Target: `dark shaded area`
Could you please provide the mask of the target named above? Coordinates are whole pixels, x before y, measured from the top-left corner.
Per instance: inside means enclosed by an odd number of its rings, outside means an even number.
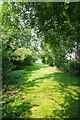
[[[3,84],[3,89],[2,87],[3,93],[7,91],[10,91],[16,89],[20,89],[20,84],[19,83],[21,80],[21,84],[25,84],[26,79],[28,79],[28,78],[31,74],[33,72],[28,72],[27,75],[25,71],[23,71],[17,70],[19,71],[15,71],[9,74],[6,79],[7,80],[3,81],[2,86]],[[23,82],[22,80],[23,78]]]
[[[26,66],[25,69],[22,69],[22,70],[15,70],[11,72],[7,76],[5,80],[4,79],[2,84],[3,84],[3,90],[7,86],[7,87],[11,85],[16,86],[19,81],[23,79],[23,81],[22,81],[23,82],[23,85],[25,83],[25,80],[27,80],[31,76],[32,72],[34,72],[35,70],[38,70],[42,68],[45,68],[46,66],[43,65],[43,64],[41,64],[39,65],[39,64],[36,64],[32,66]],[[21,84],[22,84],[22,83]]]
[[[74,79],[71,75],[69,80],[68,76],[67,78],[67,74],[58,72],[55,73],[48,76],[51,77],[49,76],[54,77],[55,80],[59,83],[59,87],[58,87],[61,93],[64,94],[64,92],[66,92],[65,99],[64,103],[61,104],[57,103],[59,102],[53,99],[62,109],[63,110],[57,110],[59,109],[54,110],[53,113],[55,116],[52,115],[51,117],[53,118],[57,118],[55,117],[57,116],[61,118],[80,118],[80,112],[79,114],[80,108],[80,90],[78,93],[77,90],[75,90],[71,88],[67,88],[67,86],[80,86],[80,83],[79,78]],[[78,96],[76,96],[72,93],[74,92],[69,91],[71,90],[76,92]],[[76,99],[76,97],[78,97],[78,99]],[[75,97],[74,99],[74,95]]]
[[[75,77],[75,79],[74,78],[73,76],[69,76],[69,74],[65,73],[64,71],[62,74],[61,72],[57,72],[53,74],[53,77],[60,83],[63,84],[64,86],[69,86],[69,85],[72,85],[72,86],[80,86],[80,80],[79,80],[80,78],[77,77]],[[68,75],[69,77],[66,76]],[[79,81],[77,82],[77,81]],[[76,79],[76,80],[75,80]]]
[[[65,100],[63,104],[57,104],[60,105],[62,109],[60,110],[57,109],[53,111],[53,116],[52,114],[51,118],[56,118],[57,115],[59,118],[71,118],[75,119],[76,118],[80,118],[80,113],[79,115],[80,107],[80,100],[78,99],[79,100],[73,99],[73,97],[69,95],[66,95],[65,98]]]
[[[42,82],[43,80],[46,79],[46,78],[49,79],[49,78],[54,78],[60,84],[60,86],[62,86],[62,87],[64,86],[65,88],[66,86],[70,86],[71,85],[71,86],[80,86],[80,81],[79,81],[79,78],[77,78],[75,77],[75,79],[74,78],[73,76],[69,76],[68,74],[65,73],[61,73],[61,72],[56,72],[52,74],[47,74],[44,77],[41,77],[28,82],[27,82],[27,86],[30,86],[30,87],[34,86],[36,83]],[[70,77],[67,77],[67,75]],[[76,80],[75,79],[76,79]],[[78,82],[77,81],[78,81]]]
[[[39,64],[35,64],[35,67],[34,65],[25,67],[25,70],[30,71],[38,70],[42,68],[45,68],[49,65]]]
[[[25,83],[25,78],[24,80],[25,75],[22,74],[19,76],[16,76],[16,78],[14,77],[12,81],[12,84],[11,82],[6,84],[6,86],[3,86],[3,99],[2,97],[3,104],[2,113],[3,119],[6,118],[10,119],[13,118],[19,118],[20,116],[24,116],[26,118],[30,118],[31,114],[30,108],[32,108],[32,104],[31,106],[30,101],[22,101],[25,99],[22,98],[22,94],[18,93],[22,90],[21,88],[21,84],[24,85]],[[20,105],[12,106],[12,103],[16,100],[17,102],[17,99],[20,99]],[[18,83],[20,79],[23,79],[22,83],[18,84],[20,83]],[[20,77],[21,76],[21,78],[18,77]],[[23,75],[23,78],[22,76]],[[27,76],[28,78],[28,75]]]
[[[32,108],[31,104],[29,103],[31,102],[26,101],[25,102],[21,102],[21,104],[13,107],[11,104],[12,102],[8,104],[6,104],[2,112],[3,113],[2,116],[3,114],[3,119],[6,118],[10,119],[9,118],[11,119],[12,118],[19,118],[20,116],[24,116],[26,118],[30,118],[31,114],[30,108]],[[4,113],[5,113],[5,114],[4,115]]]

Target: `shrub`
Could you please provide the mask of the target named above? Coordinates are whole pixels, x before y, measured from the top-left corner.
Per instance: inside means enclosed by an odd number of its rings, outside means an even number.
[[[11,61],[13,65],[13,69],[19,69],[26,65],[31,65],[34,61],[35,58],[34,57],[31,50],[29,49],[24,48],[26,47],[21,47],[23,48],[19,48],[12,53],[11,57]]]
[[[80,73],[80,62],[79,62],[75,60],[76,61],[71,61],[67,64],[69,64],[69,72],[74,75],[79,76],[80,76],[79,71]]]
[[[6,75],[10,72],[12,68],[12,64],[10,62],[10,56],[7,50],[6,52],[2,52],[2,79],[6,79]]]
[[[42,57],[42,63],[46,64],[46,62],[45,57]]]
[[[47,64],[50,64],[48,65],[53,67],[53,58],[52,60],[51,56],[49,56],[47,62]]]
[[[74,60],[59,60],[59,59],[55,61],[55,64],[59,69],[69,73],[72,75],[76,76],[80,76],[79,71],[80,73],[80,61]]]
[[[73,75],[78,76],[80,76],[79,71],[80,73],[80,62],[75,60],[70,60],[66,62],[65,62],[62,67],[63,70],[68,72]]]

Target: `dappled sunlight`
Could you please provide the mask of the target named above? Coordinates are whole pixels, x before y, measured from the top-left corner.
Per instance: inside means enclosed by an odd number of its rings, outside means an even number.
[[[74,78],[73,76],[69,76],[68,74],[59,72],[55,73],[53,75],[58,82],[63,84],[65,86],[71,86],[69,85],[74,86],[78,86],[79,85],[78,82],[78,78]],[[68,75],[68,77],[66,76]]]
[[[12,116],[16,116],[20,118],[46,118],[44,117],[49,118],[76,118],[80,117],[78,113],[77,106],[78,108],[78,94],[80,91],[78,84],[78,79],[61,72],[55,67],[44,66],[42,65],[36,68],[35,64],[33,70],[29,70],[31,69],[30,67],[28,72],[28,68],[27,66],[27,70],[19,70],[19,72],[15,71],[14,70],[11,74],[11,76],[13,76],[13,80],[16,82],[10,83],[9,87],[10,88],[6,90],[6,94],[4,90],[3,95],[3,106],[6,102],[5,109],[4,107],[3,111],[5,110],[6,112],[4,116],[4,117],[9,114]],[[10,76],[9,75],[9,79],[12,79]],[[10,107],[10,111],[8,112],[9,107]],[[17,78],[17,83],[16,81]]]
[[[10,119],[15,118],[13,119],[20,118],[24,119],[29,118],[45,118],[43,119],[50,118],[59,118],[62,120],[65,118],[80,118],[78,111],[78,105],[80,102],[80,49],[80,45],[79,36],[77,32],[79,28],[78,24],[80,23],[80,19],[78,14],[80,10],[79,4],[75,3],[76,4],[70,3],[70,0],[67,0],[61,3],[53,2],[53,3],[49,0],[42,2],[15,2],[2,2],[0,6],[0,12],[2,16],[2,22],[1,26],[2,32],[1,40],[2,44],[2,47],[0,47],[0,52],[2,52],[2,59],[0,62],[2,67],[1,71],[2,87],[2,94],[0,98],[2,98],[2,102],[0,102],[0,105],[3,104],[3,106],[0,111],[2,111],[2,118],[3,120],[7,118]]]

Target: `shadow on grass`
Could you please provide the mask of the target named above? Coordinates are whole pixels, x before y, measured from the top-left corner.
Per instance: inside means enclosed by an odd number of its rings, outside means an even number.
[[[65,86],[63,87],[70,86],[80,86],[79,78],[78,80],[76,77],[70,76],[64,73],[58,72],[56,72],[52,74],[46,74],[45,76],[38,78],[34,79],[31,81],[27,82],[27,86],[29,87],[33,87],[34,86],[38,83],[44,82],[43,81],[44,79],[49,80],[47,79],[53,78],[53,80],[57,81],[62,87]]]
[[[3,92],[10,91],[12,90],[10,89],[14,90],[14,88],[19,89],[20,87],[20,85],[24,85],[26,80],[31,76],[32,72],[30,71],[26,73],[24,70],[15,70],[17,71],[12,71],[7,77],[7,79],[2,82],[3,90]]]
[[[59,83],[63,83],[61,84],[65,86],[71,86],[69,85],[74,86],[80,86],[80,82],[79,78],[72,76],[69,75],[65,73],[57,72],[51,75],[55,78],[55,81],[56,79]]]
[[[57,81],[59,84],[58,88],[59,90],[62,94],[66,93],[65,97],[64,97],[65,99],[63,103],[61,104],[59,104],[59,102],[54,100],[53,98],[53,100],[61,107],[61,110],[56,109],[56,110],[53,111],[53,113],[52,118],[56,118],[57,115],[59,118],[80,118],[80,112],[79,114],[80,108],[80,90],[78,93],[77,90],[72,89],[71,87],[74,87],[72,86],[76,87],[80,86],[80,82],[79,78],[78,78],[71,76],[67,75],[69,74],[58,72],[53,73],[55,74],[51,74],[47,75],[47,78],[53,77],[54,78],[53,80]],[[76,92],[77,94],[77,96],[74,96],[76,95],[72,92]],[[69,86],[70,86],[70,88],[66,88]],[[43,77],[46,78],[46,76]]]
[[[28,66],[23,70],[18,70],[12,71],[12,72],[8,74],[7,79],[3,81],[3,94],[2,103],[3,101],[2,116],[3,118],[1,119],[8,118],[22,118],[22,117],[26,118],[30,118],[31,114],[30,108],[32,108],[33,107],[30,102],[31,101],[27,102],[29,101],[23,101],[23,100],[22,96],[19,95],[23,95],[18,92],[22,91],[22,88],[25,84],[34,71],[38,70],[47,66],[42,65],[44,64],[40,65],[37,64],[32,66]],[[12,105],[16,99],[16,101],[18,100],[19,102],[19,98],[20,100],[21,98],[20,103],[19,105]],[[32,87],[33,85],[30,82],[30,84]],[[27,83],[28,85],[29,86],[29,83]]]
[[[49,98],[52,100],[56,102],[61,108],[61,110],[57,109],[56,108],[53,112],[53,116],[52,114],[51,118],[80,118],[80,112],[79,114],[80,110],[80,91],[78,91],[77,92],[76,87],[79,87],[80,86],[80,82],[79,78],[74,77],[69,75],[65,73],[60,72],[56,72],[52,74],[47,74],[43,77],[37,79],[39,80],[43,80],[47,78],[47,80],[51,78],[53,78],[53,82],[54,80],[59,83],[59,84],[58,88],[57,85],[55,88],[57,92],[59,89],[60,94],[61,92],[63,96],[65,92],[64,101],[61,105],[61,103],[59,103],[59,101],[54,98]],[[75,87],[75,89],[74,89],[71,87]],[[76,94],[76,95],[74,94],[75,92]]]
[[[80,118],[80,113],[79,115],[80,107],[80,99],[76,100],[77,99],[73,99],[73,97],[69,95],[67,96],[66,94],[64,103],[59,106],[61,106],[61,110],[57,109],[54,110],[52,116],[51,114],[51,118],[57,118],[55,117],[60,118],[71,118],[75,119],[76,118]]]
[[[69,85],[74,86],[80,86],[80,80],[78,78],[71,76],[68,75],[68,74],[60,72],[56,72],[52,74],[47,74],[43,77],[41,77],[37,79],[36,79],[33,81],[39,80],[43,80],[47,78],[47,79],[54,78],[54,80],[60,83],[65,86],[71,86]]]
[[[56,109],[56,110],[53,111],[53,116],[52,114],[51,118],[57,118],[55,117],[62,118],[80,118],[79,112],[80,110],[80,102],[79,95],[80,91],[78,91],[77,92],[76,87],[80,86],[79,81],[79,79],[75,77],[69,75],[65,73],[60,72],[56,72],[52,74],[46,74],[45,76],[35,79],[31,81],[27,82],[27,86],[29,87],[33,87],[34,86],[38,83],[43,82],[44,78],[45,80],[49,80],[51,78],[52,80],[52,77],[54,82],[54,80],[59,83],[58,89],[57,86],[55,89],[60,91],[61,94],[62,92],[62,96],[65,92],[64,101],[62,104],[57,101],[59,100],[55,100],[53,97],[52,100],[55,101],[61,108],[61,110]],[[75,87],[75,89],[71,88],[74,87]],[[76,96],[75,94],[76,92]]]
[[[31,114],[30,108],[32,108],[31,103],[30,105],[30,100],[29,102],[27,101],[23,101],[22,94],[18,93],[21,91],[20,85],[24,85],[25,83],[25,79],[26,81],[25,76],[28,80],[28,78],[31,74],[32,72],[29,71],[26,76],[26,72],[23,70],[19,70],[12,72],[8,77],[7,82],[6,80],[4,85],[3,83],[3,96],[2,100],[3,104],[2,113],[2,119],[4,119],[9,118],[7,119],[16,118],[22,118],[22,117],[26,118],[30,118]],[[18,104],[14,105],[13,104],[15,100],[18,102],[20,102],[19,106]],[[23,82],[19,83],[20,79],[21,81]]]
[[[36,64],[38,63],[34,64],[30,66],[26,66],[25,69],[25,70],[29,71],[33,71],[38,70],[42,68],[45,68],[49,65],[43,64]]]
[[[79,103],[79,100],[75,99],[73,92],[70,91],[71,88],[66,89],[67,86],[75,86],[75,87],[80,85],[79,83],[78,85],[78,79],[73,77],[74,76],[70,76],[64,73],[58,72],[54,72],[56,73],[50,74],[46,73],[46,75],[42,77],[34,79],[31,81],[27,81],[28,79],[35,70],[39,70],[40,68],[47,67],[42,65],[39,66],[37,65],[35,66],[26,67],[25,70],[21,70],[13,71],[12,74],[9,75],[9,78],[8,83],[6,80],[6,87],[4,87],[5,85],[5,83],[3,87],[4,89],[6,88],[8,92],[14,91],[14,90],[16,87],[18,91],[17,93],[13,93],[7,94],[5,94],[9,96],[7,96],[7,102],[8,103],[4,102],[3,115],[4,118],[18,118],[22,116],[26,118],[29,118],[31,116],[31,112],[30,110],[33,106],[32,107],[30,101],[28,102],[29,101],[24,101],[24,103],[21,99],[21,104],[19,105],[12,106],[12,104],[16,98],[16,95],[18,98],[18,93],[20,90],[21,92],[23,88],[21,86],[25,87],[24,86],[26,83],[26,87],[33,87],[39,83],[43,82],[43,80],[49,80],[50,78],[58,82],[59,84],[58,89],[57,87],[55,88],[57,92],[57,89],[60,90],[60,91],[63,95],[65,91],[66,95],[64,97],[64,103],[60,104],[58,101],[53,98],[52,100],[56,102],[61,108],[61,110],[57,109],[53,111],[53,116],[52,114],[51,118],[56,118],[57,115],[60,118],[80,118],[78,111],[80,110],[80,107],[78,107]],[[11,94],[12,98],[8,98]],[[20,98],[22,99],[21,96]],[[77,94],[77,91],[76,92]]]
[[[2,116],[3,120],[5,118],[11,118],[9,119],[14,118],[30,118],[31,114],[30,108],[32,108],[31,104],[29,103],[31,102],[26,101],[25,102],[21,102],[21,104],[19,105],[12,106],[12,102],[8,103],[10,104],[5,104],[4,109],[2,109]]]
[[[30,108],[32,108],[32,106],[30,102],[31,101],[24,101],[22,97],[22,94],[20,94],[21,89],[21,85],[23,85],[24,87],[26,79],[28,79],[28,77],[33,73],[29,71],[26,75],[26,72],[23,70],[15,70],[17,71],[13,71],[8,77],[7,81],[5,81],[5,83],[3,87],[3,96],[2,100],[3,104],[2,113],[2,119],[9,118],[7,119],[11,118],[9,119],[14,118],[30,118],[31,114]],[[20,105],[19,103],[15,104],[14,102],[16,99],[16,102],[20,102]],[[12,104],[14,103],[15,105]]]

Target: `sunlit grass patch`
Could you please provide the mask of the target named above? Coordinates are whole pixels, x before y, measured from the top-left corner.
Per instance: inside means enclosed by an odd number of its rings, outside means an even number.
[[[80,117],[77,109],[79,101],[78,100],[78,93],[80,93],[80,90],[78,84],[78,79],[74,77],[70,76],[65,73],[62,72],[55,67],[50,67],[46,65],[41,64],[41,65],[36,64],[32,66],[28,66],[23,70],[19,70],[11,72],[8,77],[9,77],[9,80],[13,82],[8,82],[8,85],[4,86],[6,85],[3,86],[4,91],[3,92],[3,117],[8,117],[29,118],[69,118],[75,118]]]

